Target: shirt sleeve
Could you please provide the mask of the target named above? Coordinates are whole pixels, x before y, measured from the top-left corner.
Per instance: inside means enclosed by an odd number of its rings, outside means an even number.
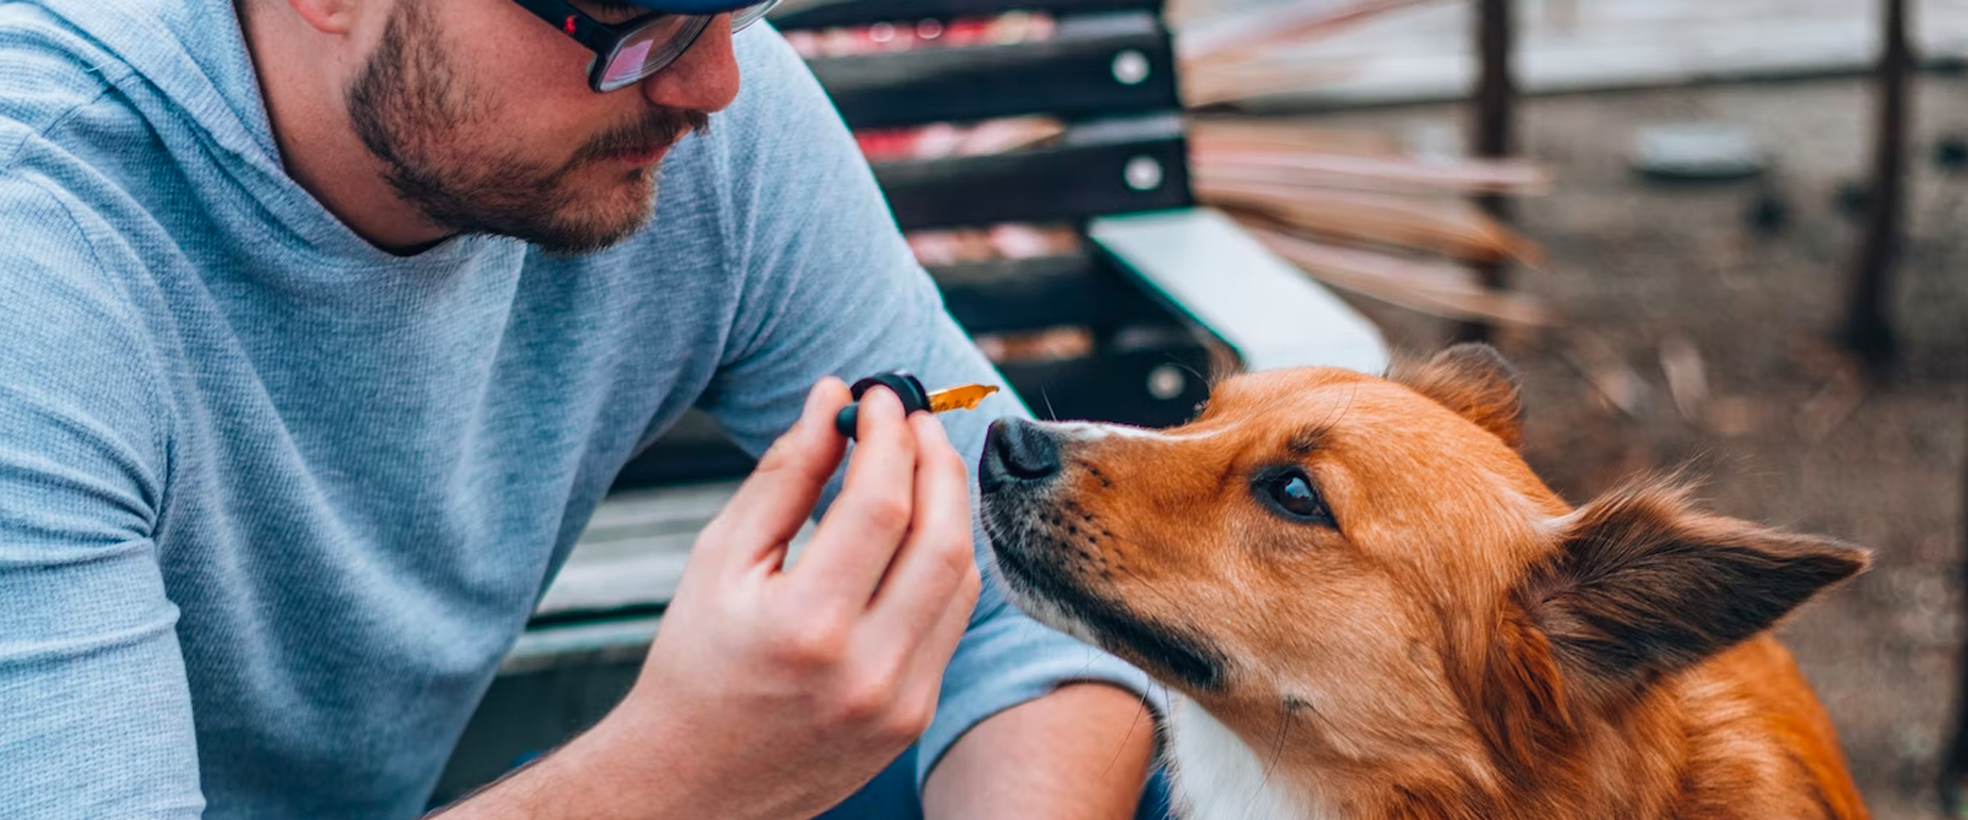
[[[0,183],[0,213],[7,214],[9,239],[0,246],[0,410],[0,767],[0,805],[8,818],[198,818],[203,810],[189,690],[174,627],[178,612],[167,598],[152,537],[161,492],[165,436],[146,358],[112,278],[105,275],[64,197],[13,175]]]
[[[758,455],[797,418],[806,390],[826,373],[850,381],[888,369],[909,369],[929,387],[975,382],[1003,385],[1002,377],[947,314],[937,289],[908,249],[859,149],[811,74],[777,34],[760,28],[738,40],[745,87],[722,128],[731,271],[745,287],[717,374],[701,403],[746,450]],[[1003,710],[1049,693],[1066,682],[1100,680],[1149,697],[1146,678],[1134,667],[1038,623],[1011,606],[988,566],[986,538],[979,528],[975,539],[985,581],[978,605],[946,675],[937,715],[920,744],[917,785],[967,729]],[[1007,389],[972,410],[942,416],[955,447],[975,466],[991,419],[1030,413]],[[838,474],[825,499],[838,490]]]

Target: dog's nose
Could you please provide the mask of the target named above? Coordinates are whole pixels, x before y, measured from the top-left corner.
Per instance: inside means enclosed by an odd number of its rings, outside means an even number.
[[[1038,424],[1014,418],[995,421],[989,430],[981,467],[985,477],[1016,481],[1037,481],[1058,473],[1060,469],[1058,450],[1051,435]]]

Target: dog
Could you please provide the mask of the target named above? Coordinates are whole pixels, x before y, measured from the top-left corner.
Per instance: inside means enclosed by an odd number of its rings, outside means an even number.
[[[1635,482],[1574,509],[1547,487],[1519,456],[1521,403],[1515,371],[1489,346],[1462,344],[1379,377],[1335,369],[1281,370],[1234,376],[1216,385],[1194,421],[1165,431],[1086,423],[994,422],[979,469],[981,519],[1010,599],[1038,620],[1128,659],[1172,689],[1166,749],[1177,807],[1190,820],[1471,820],[1867,818],[1827,715],[1770,627],[1813,595],[1866,569],[1868,553],[1834,540],[1782,532],[1695,509],[1685,488],[1664,478]]]

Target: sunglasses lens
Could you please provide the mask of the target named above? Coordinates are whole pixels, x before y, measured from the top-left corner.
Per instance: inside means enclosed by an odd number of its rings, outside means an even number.
[[[596,85],[597,91],[608,92],[627,87],[661,70],[686,52],[714,18],[710,16],[678,15],[663,15],[655,18],[623,40],[607,64]],[[761,19],[777,4],[779,0],[764,0],[730,12],[732,31],[738,31]]]
[[[731,24],[734,32],[741,30],[765,16],[780,0],[761,0],[763,1],[748,6],[742,7],[731,12]]]
[[[710,18],[684,15],[665,15],[656,18],[623,40],[609,61],[598,83],[600,91],[613,91],[635,83],[655,73],[668,65],[690,47],[708,24]]]

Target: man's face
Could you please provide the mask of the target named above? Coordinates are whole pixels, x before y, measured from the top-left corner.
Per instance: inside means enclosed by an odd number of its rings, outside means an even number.
[[[345,104],[363,145],[383,163],[388,180],[400,196],[437,225],[461,232],[511,236],[556,252],[577,253],[602,249],[625,239],[647,222],[653,212],[658,164],[668,146],[687,133],[707,127],[709,110],[662,105],[634,88],[600,96],[587,89],[584,70],[586,50],[508,1],[450,3],[404,0],[393,8],[381,41],[349,87]],[[455,21],[461,6],[495,14]],[[601,19],[617,20],[625,15],[611,11]]]

